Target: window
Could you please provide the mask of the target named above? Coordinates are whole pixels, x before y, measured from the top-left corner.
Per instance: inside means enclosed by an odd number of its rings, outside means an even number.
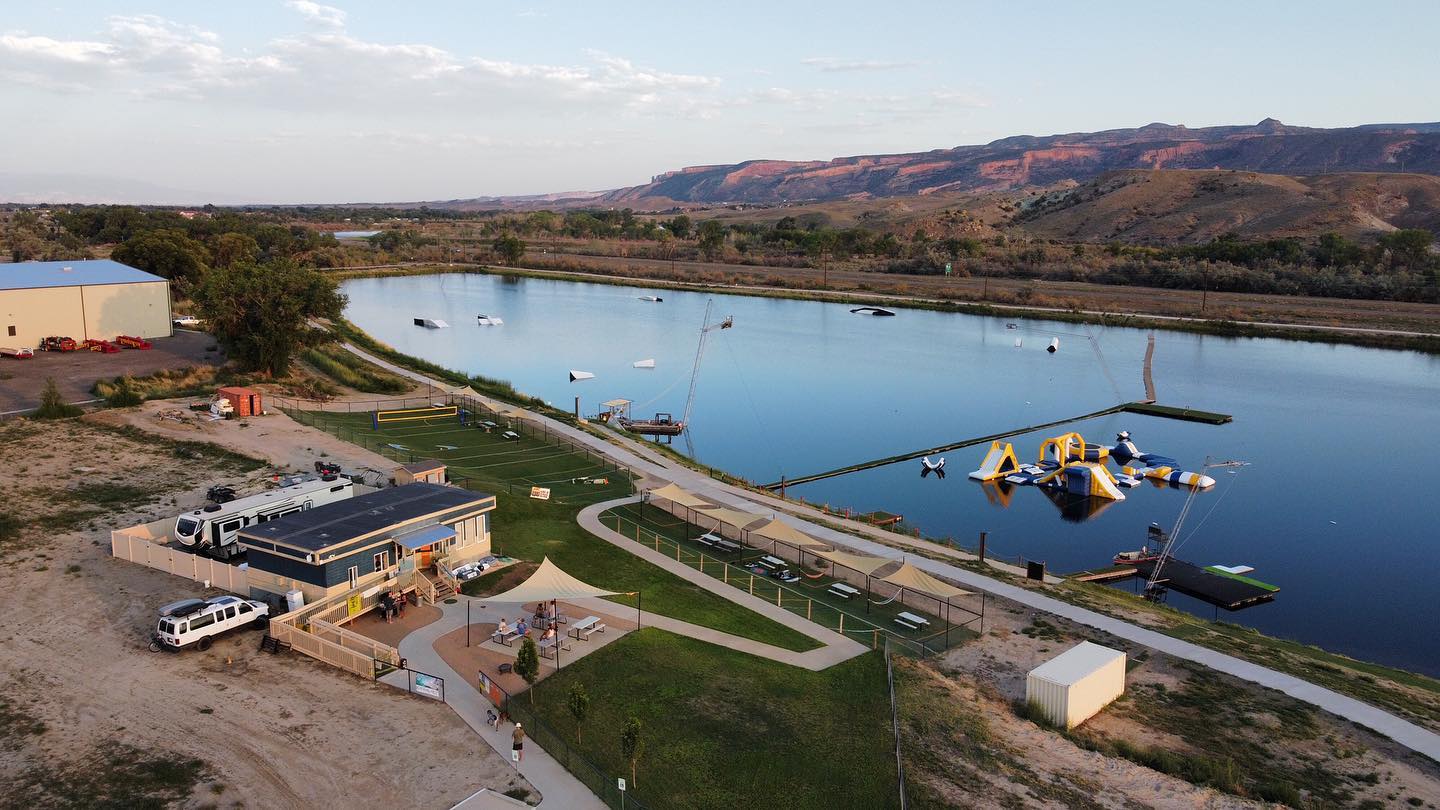
[[[194,631],[206,627],[215,623],[217,614],[213,612],[211,613],[206,613],[191,619],[189,623],[189,630]]]
[[[351,566],[348,570],[348,580],[349,588],[353,589],[358,587],[358,581],[359,575],[358,570],[358,566]]]
[[[8,327],[8,336],[13,337],[17,335],[17,330],[16,326],[12,325]]]
[[[239,614],[243,616],[249,614],[253,612],[252,606],[248,603],[241,603],[238,607]]]
[[[231,606],[226,608],[224,612],[226,620],[234,619],[236,615],[236,608],[233,606]]]
[[[374,555],[374,571],[382,571],[388,568],[390,564],[390,551],[382,551]]]

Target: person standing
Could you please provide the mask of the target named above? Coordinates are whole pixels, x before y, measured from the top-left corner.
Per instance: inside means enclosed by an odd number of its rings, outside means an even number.
[[[521,723],[517,722],[512,733],[512,757],[517,762],[523,761],[523,744],[525,733]]]

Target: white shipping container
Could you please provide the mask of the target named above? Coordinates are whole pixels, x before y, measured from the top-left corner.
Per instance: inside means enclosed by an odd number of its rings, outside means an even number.
[[[1033,670],[1027,676],[1026,701],[1037,705],[1048,720],[1056,726],[1071,729],[1093,716],[1124,692],[1126,665],[1126,653],[1088,642],[1083,642]]]

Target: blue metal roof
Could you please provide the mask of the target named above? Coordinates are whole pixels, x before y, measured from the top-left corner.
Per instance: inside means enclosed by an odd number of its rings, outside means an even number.
[[[433,525],[423,529],[393,538],[395,542],[411,550],[416,550],[456,537],[456,531],[452,526],[438,525]]]
[[[95,260],[29,262],[0,264],[0,290],[47,288],[153,282],[166,280],[160,277],[109,259]]]

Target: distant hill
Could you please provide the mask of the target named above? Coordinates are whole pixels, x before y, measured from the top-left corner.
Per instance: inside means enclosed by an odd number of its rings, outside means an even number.
[[[1339,129],[1295,127],[1268,118],[1255,125],[1190,129],[1181,125],[1153,124],[1138,128],[1046,136],[1015,136],[980,145],[905,154],[857,156],[823,161],[751,161],[735,164],[691,167],[659,175],[646,184],[585,197],[584,203],[655,209],[678,205],[765,204],[925,195],[940,192],[992,191],[1073,181],[1084,182],[1121,169],[1230,169],[1283,175],[1312,175],[1347,172],[1404,172],[1440,175],[1440,123],[1366,125]]]
[[[1247,240],[1281,237],[1312,237],[1331,230],[1353,237],[1396,228],[1424,228],[1440,232],[1440,177],[1413,174],[1347,173],[1302,177],[1239,171],[1113,171],[1072,188],[1058,190],[1023,200],[1013,222],[1033,236],[1071,241],[1117,241],[1148,244],[1206,241],[1231,232]]]

